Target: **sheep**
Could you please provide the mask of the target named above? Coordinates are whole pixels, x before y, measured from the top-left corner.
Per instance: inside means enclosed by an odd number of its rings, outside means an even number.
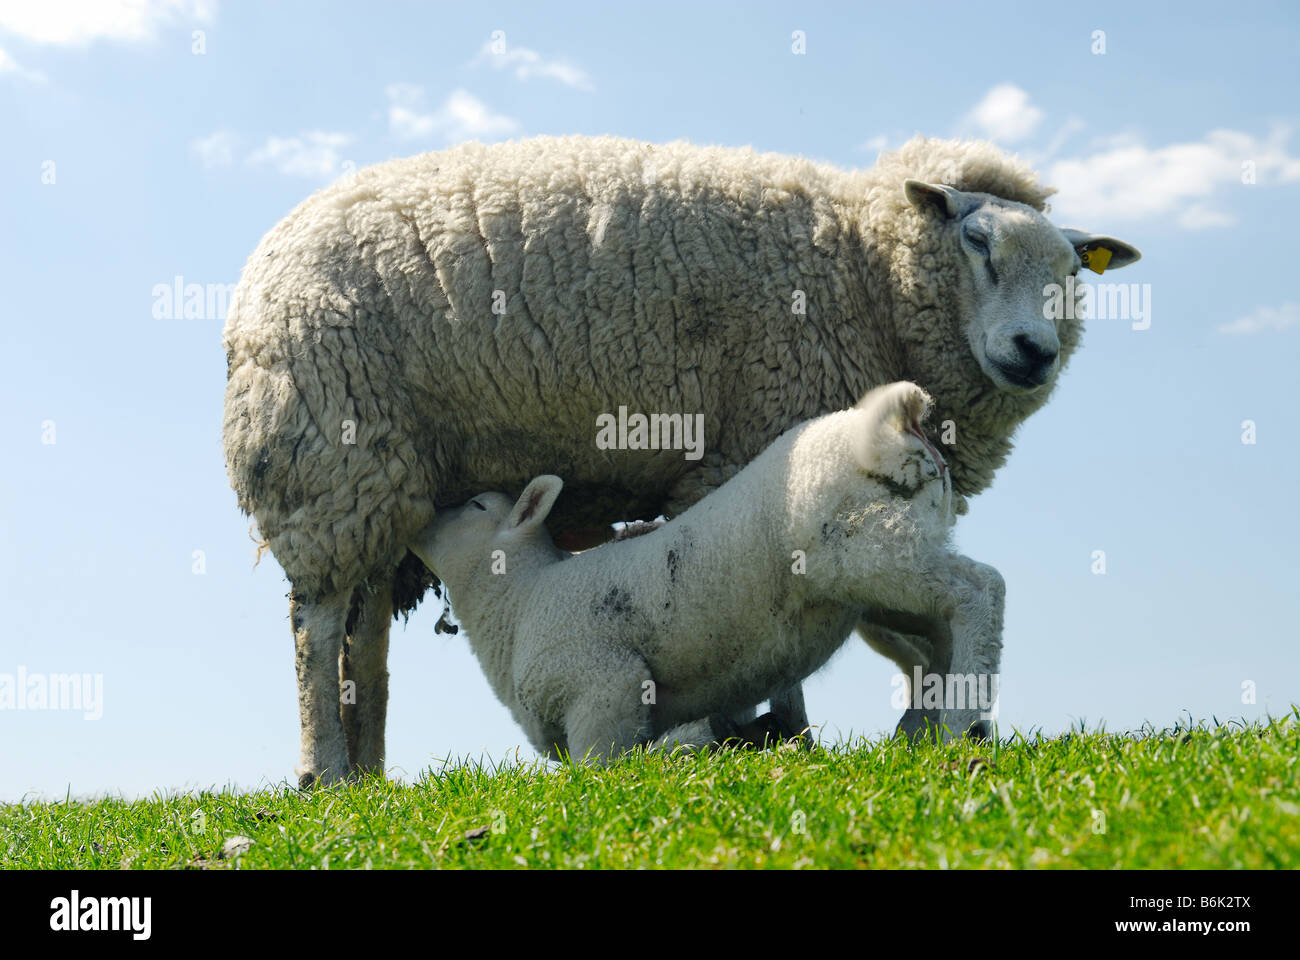
[[[410,547],[442,581],[491,686],[538,750],[554,758],[606,760],[638,744],[701,746],[728,735],[727,716],[778,694],[825,664],[868,607],[945,624],[956,671],[996,674],[1001,643],[1003,585],[995,569],[948,552],[945,542],[954,516],[946,464],[920,427],[931,401],[917,385],[901,382],[874,389],[856,407],[806,422],[784,434],[722,487],[652,533],[571,555],[555,546],[543,523],[559,497],[563,481],[549,474],[532,479],[516,502],[501,493],[482,493],[460,507],[441,511]],[[957,734],[982,723],[978,706],[963,703],[960,709],[930,711],[928,720]],[[926,712],[916,709],[905,725],[917,730]]]
[[[473,143],[364,168],[308,198],[263,237],[244,270],[223,331],[228,373],[222,441],[231,485],[289,579],[302,734],[301,781],[329,783],[354,771],[382,770],[389,622],[413,608],[433,580],[405,544],[440,511],[484,489],[517,489],[538,473],[563,474],[570,490],[548,521],[566,547],[595,543],[611,522],[677,515],[740,470],[782,432],[803,420],[848,406],[873,386],[907,378],[933,395],[959,511],[1007,458],[1016,426],[1045,402],[1082,332],[1078,319],[1043,320],[1042,291],[1079,268],[1081,253],[1105,249],[1112,269],[1136,261],[1139,252],[1118,239],[1057,229],[1041,213],[1049,193],[1029,169],[986,143],[917,138],[859,172],[798,158],[682,143],[659,146],[611,137],[539,138],[489,146]],[[705,444],[699,460],[678,450],[605,449],[593,442],[594,422],[620,409],[703,417]],[[921,646],[869,624],[872,642],[904,665],[929,656]]]

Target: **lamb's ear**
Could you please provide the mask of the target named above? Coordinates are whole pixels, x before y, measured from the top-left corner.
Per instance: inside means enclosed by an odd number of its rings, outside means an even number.
[[[540,524],[550,512],[562,488],[562,482],[559,477],[552,475],[542,475],[533,479],[526,487],[513,508],[506,522],[506,528],[534,527]]]
[[[904,182],[904,192],[909,202],[919,210],[932,209],[945,218],[954,218],[964,216],[976,202],[975,198],[968,194],[946,185],[929,183],[913,179],[909,179]]]
[[[1113,237],[1096,235],[1070,228],[1061,228],[1061,232],[1072,245],[1086,267],[1099,274],[1108,269],[1117,269],[1132,264],[1141,258],[1141,253],[1135,247]]]

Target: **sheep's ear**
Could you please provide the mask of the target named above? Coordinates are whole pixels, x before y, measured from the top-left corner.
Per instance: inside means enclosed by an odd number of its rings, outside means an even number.
[[[530,481],[513,508],[506,523],[507,528],[534,527],[540,524],[550,512],[562,488],[562,482],[559,477],[551,475],[541,475]]]
[[[1108,269],[1116,269],[1130,265],[1141,258],[1141,252],[1131,245],[1112,237],[1095,235],[1071,228],[1062,228],[1061,232],[1072,245],[1086,267],[1099,274]]]
[[[976,202],[970,195],[944,184],[935,184],[913,179],[909,179],[904,182],[904,192],[909,202],[919,210],[931,209],[946,218],[954,218],[964,216]]]

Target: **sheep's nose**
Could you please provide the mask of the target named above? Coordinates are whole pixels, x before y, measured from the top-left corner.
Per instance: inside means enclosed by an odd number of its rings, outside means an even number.
[[[1017,352],[1017,373],[1025,380],[1035,383],[1045,382],[1049,369],[1056,359],[1059,351],[1054,345],[1045,345],[1026,333],[1019,333],[1012,339]]]
[[[1028,334],[1022,333],[1015,336],[1013,341],[1027,370],[1037,370],[1050,366],[1056,358],[1058,351],[1055,347],[1041,345]]]

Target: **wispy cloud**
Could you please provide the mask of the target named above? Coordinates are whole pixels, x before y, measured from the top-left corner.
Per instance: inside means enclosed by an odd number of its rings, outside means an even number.
[[[493,111],[484,103],[463,89],[453,90],[437,110],[427,109],[424,87],[407,83],[393,83],[386,88],[389,105],[388,116],[390,133],[399,140],[413,140],[440,137],[450,142],[471,139],[491,140],[507,136],[518,129],[517,120]]]
[[[345,133],[312,131],[296,137],[285,138],[272,136],[247,156],[245,163],[252,165],[268,165],[285,175],[322,179],[332,178],[344,171],[340,149],[350,144],[353,138]],[[224,144],[218,140],[211,148],[211,156],[223,157]],[[213,141],[212,137],[196,143]]]
[[[1254,189],[1253,183],[1263,185],[1300,181],[1300,160],[1287,151],[1288,130],[1276,126],[1265,139],[1240,131],[1221,129],[1211,131],[1200,141],[1150,148],[1138,137],[1115,138],[1089,155],[1057,161],[1049,170],[1047,180],[1061,189],[1053,201],[1054,211],[1061,215],[1117,221],[1131,221],[1173,215],[1180,226],[1193,231],[1236,224],[1236,217],[1221,205],[1228,191]]]
[[[1268,331],[1279,332],[1300,324],[1300,302],[1287,302],[1278,307],[1260,306],[1251,313],[1238,318],[1231,323],[1220,325],[1217,329],[1219,333],[1234,335],[1253,334]]]
[[[1044,111],[1031,104],[1027,91],[1013,84],[1005,83],[992,87],[980,102],[964,117],[961,126],[966,129],[973,129],[986,138],[1006,144],[1022,141],[1033,134],[1044,117]]]
[[[45,78],[43,74],[38,71],[28,69],[22,66],[7,53],[4,49],[0,49],[0,76],[11,76],[35,82],[44,82]]]
[[[161,26],[179,21],[208,22],[216,16],[216,0],[0,0],[0,31],[10,33],[32,43],[65,46],[82,46],[100,39],[131,42],[152,38]]]
[[[206,137],[193,140],[190,144],[191,153],[198,159],[204,168],[228,166],[233,163],[234,154],[240,142],[239,136],[231,131],[221,130]]]
[[[889,148],[890,144],[890,140],[888,136],[881,134],[863,141],[856,148],[857,150],[870,153],[878,153]]]
[[[517,80],[524,82],[537,78],[554,79],[566,86],[583,91],[594,91],[594,86],[588,74],[581,68],[561,58],[547,58],[535,50],[520,46],[508,46],[503,39],[487,41],[472,64],[488,63],[494,70],[512,70]]]

